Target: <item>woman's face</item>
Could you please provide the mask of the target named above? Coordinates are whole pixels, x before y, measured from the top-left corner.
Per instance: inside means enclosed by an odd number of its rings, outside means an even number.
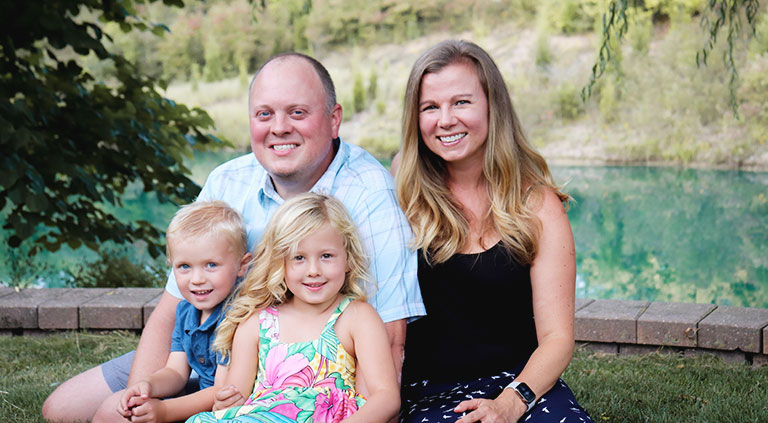
[[[422,138],[429,149],[444,160],[448,166],[482,166],[486,139],[488,134],[488,103],[473,64],[461,61],[447,66],[437,72],[424,75],[422,79],[419,101],[419,122]]]

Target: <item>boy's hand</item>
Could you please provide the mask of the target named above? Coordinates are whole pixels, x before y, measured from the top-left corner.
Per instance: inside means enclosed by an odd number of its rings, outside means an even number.
[[[121,397],[118,409],[119,414],[125,417],[130,417],[132,414],[131,409],[146,402],[150,398],[151,392],[151,384],[146,381],[140,381],[126,389]]]
[[[214,396],[215,400],[212,410],[215,411],[245,404],[245,399],[235,385],[229,385],[216,392]]]
[[[153,398],[151,398],[146,400],[143,404],[134,407],[131,410],[132,416],[130,421],[136,423],[157,422],[162,422],[166,421],[165,415],[166,413],[165,406],[162,400]]]

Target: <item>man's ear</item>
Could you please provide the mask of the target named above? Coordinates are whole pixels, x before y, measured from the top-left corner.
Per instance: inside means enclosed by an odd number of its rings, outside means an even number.
[[[338,138],[339,129],[342,121],[343,113],[341,104],[336,104],[333,108],[330,115],[331,120],[332,140]]]

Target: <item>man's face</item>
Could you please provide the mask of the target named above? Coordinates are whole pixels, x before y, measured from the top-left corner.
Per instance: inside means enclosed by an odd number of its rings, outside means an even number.
[[[341,107],[336,104],[330,114],[326,108],[326,92],[318,75],[306,60],[295,57],[286,57],[269,62],[260,72],[253,83],[249,107],[249,118],[252,149],[257,159],[270,175],[280,195],[284,198],[309,190],[322,175],[330,164],[334,156],[332,140],[337,137],[342,115]]]

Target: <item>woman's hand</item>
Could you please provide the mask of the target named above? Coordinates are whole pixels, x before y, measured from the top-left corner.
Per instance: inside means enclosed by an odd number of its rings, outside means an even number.
[[[455,423],[468,423],[472,422],[493,423],[516,423],[520,418],[527,411],[527,407],[520,398],[516,397],[515,393],[506,388],[503,393],[495,399],[487,399],[479,398],[461,402],[453,411],[460,413],[466,412],[468,413]]]

